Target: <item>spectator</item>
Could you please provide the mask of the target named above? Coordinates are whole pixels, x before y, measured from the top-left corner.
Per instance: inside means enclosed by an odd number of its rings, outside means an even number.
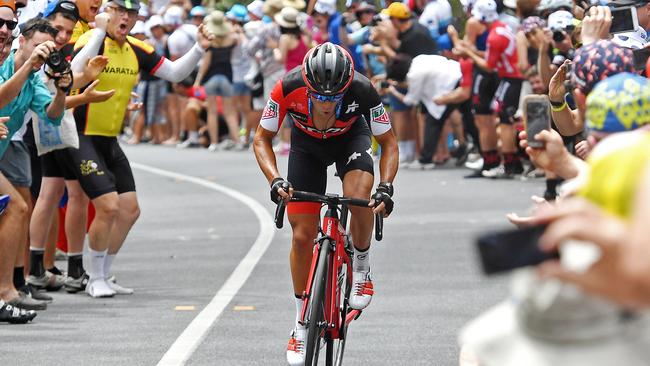
[[[410,10],[402,3],[392,3],[388,8],[383,10],[382,13],[390,18],[390,25],[386,22],[380,23],[373,31],[372,39],[376,41],[380,42],[382,51],[388,58],[392,58],[398,53],[404,53],[414,58],[415,57],[422,54],[435,54],[437,50],[435,39],[431,38],[429,30],[413,19]]]

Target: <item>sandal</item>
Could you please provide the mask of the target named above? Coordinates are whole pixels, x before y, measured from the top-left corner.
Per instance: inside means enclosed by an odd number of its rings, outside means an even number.
[[[24,324],[32,320],[36,317],[37,313],[33,310],[29,310],[29,311],[15,307],[1,300],[0,301],[0,322],[8,322],[12,324]]]

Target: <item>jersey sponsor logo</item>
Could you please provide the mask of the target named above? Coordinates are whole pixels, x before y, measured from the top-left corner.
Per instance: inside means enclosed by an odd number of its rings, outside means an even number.
[[[138,74],[138,71],[134,69],[127,68],[121,67],[111,67],[107,66],[103,71],[105,73],[116,74],[120,74],[131,75],[133,76]]]
[[[371,122],[375,122],[385,124],[389,124],[390,120],[388,115],[385,110],[383,106],[383,104],[378,105],[378,106],[371,108],[370,112],[371,118]]]
[[[299,121],[302,123],[307,123],[308,121],[308,117],[305,115],[304,114],[291,111],[291,112],[288,113],[291,118],[295,120]]]
[[[270,119],[277,118],[278,116],[278,104],[271,99],[270,99],[265,107],[262,115],[262,119]]]
[[[352,103],[347,106],[346,113],[354,113],[359,106],[359,104],[354,101]]]

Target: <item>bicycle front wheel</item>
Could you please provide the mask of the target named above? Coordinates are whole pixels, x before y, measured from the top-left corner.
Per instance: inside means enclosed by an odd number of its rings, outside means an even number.
[[[327,326],[324,317],[326,284],[329,259],[331,248],[329,240],[325,240],[321,244],[318,260],[312,282],[310,292],[308,308],[308,328],[305,358],[305,365],[313,366],[318,364],[318,359],[320,348],[321,339],[323,336],[324,330]]]

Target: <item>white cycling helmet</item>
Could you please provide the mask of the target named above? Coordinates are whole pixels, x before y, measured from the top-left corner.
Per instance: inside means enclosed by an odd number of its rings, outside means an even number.
[[[492,22],[496,21],[499,17],[497,10],[497,3],[493,0],[477,0],[474,4],[471,12],[472,16],[480,21],[485,22]]]
[[[554,10],[563,9],[571,11],[573,8],[573,0],[541,0],[541,1],[537,8],[539,11]]]

